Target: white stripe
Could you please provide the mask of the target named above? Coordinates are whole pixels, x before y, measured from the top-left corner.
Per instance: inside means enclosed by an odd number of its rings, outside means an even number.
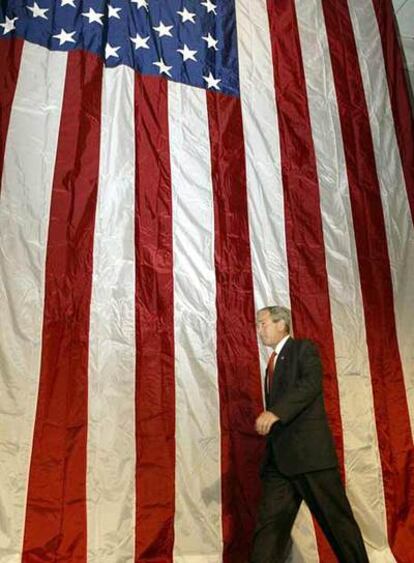
[[[220,440],[220,415],[216,357],[216,288],[214,254],[214,220],[206,92],[169,82],[169,117],[173,210],[175,356],[176,406],[176,488],[174,561],[179,563],[206,562],[216,563],[221,560],[222,546]]]
[[[394,305],[397,334],[407,396],[412,434],[414,430],[414,325],[413,321],[414,301],[414,231],[401,160],[398,145],[389,94],[386,72],[383,57],[382,44],[372,0],[348,0],[357,48],[370,122],[385,223],[393,287]]]
[[[257,308],[276,303],[290,307],[289,282],[285,228],[284,202],[278,118],[276,106],[270,34],[266,0],[236,0],[240,83],[246,159],[246,169],[250,233],[255,302]],[[313,524],[308,511],[302,508],[294,529],[295,550],[310,563],[319,561]],[[261,362],[263,374],[266,361],[262,347]]]
[[[37,400],[40,367],[43,312],[45,266],[50,205],[65,78],[67,55],[63,53],[52,53],[41,47],[26,43],[23,48],[20,70],[8,129],[0,204],[0,266],[1,270],[0,293],[0,371],[0,458],[0,511],[1,517],[0,560],[10,563],[20,563],[25,519],[28,478]]]
[[[336,363],[341,409],[347,491],[370,552],[370,559],[380,552],[383,561],[395,561],[388,547],[384,495],[378,446],[365,326],[354,231],[342,135],[321,0],[296,0],[296,9],[300,36],[320,188],[320,194],[331,312],[336,355]]]
[[[290,306],[285,228],[284,205],[278,120],[276,107],[270,33],[265,0],[236,0],[240,83],[246,158],[246,166],[252,258],[252,265],[256,306],[260,307],[277,302]]]
[[[94,245],[94,266],[90,322],[89,361],[89,407],[87,459],[88,561],[92,563],[130,561],[134,560],[135,532],[135,468],[136,462],[135,447],[135,251],[134,228],[135,173],[134,72],[123,65],[114,69],[104,69],[103,87],[99,185]]]

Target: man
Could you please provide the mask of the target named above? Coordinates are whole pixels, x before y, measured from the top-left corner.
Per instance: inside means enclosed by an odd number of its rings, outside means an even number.
[[[256,429],[259,434],[267,437],[266,453],[261,473],[263,489],[254,539],[251,563],[281,563],[286,560],[291,542],[290,535],[300,504],[304,500],[319,523],[339,561],[343,563],[367,563],[368,559],[360,531],[354,517],[339,475],[337,458],[324,406],[322,388],[322,366],[316,347],[308,340],[295,340],[290,335],[291,320],[290,311],[284,307],[272,306],[259,310],[257,316],[257,329],[262,343],[274,350],[266,372],[265,387],[266,410],[256,419]]]

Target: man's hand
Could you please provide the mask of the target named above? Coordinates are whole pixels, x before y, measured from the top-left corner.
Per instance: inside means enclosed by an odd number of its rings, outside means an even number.
[[[256,430],[259,434],[264,436],[268,434],[273,424],[280,419],[276,415],[269,411],[265,411],[260,414],[256,420],[255,425]]]

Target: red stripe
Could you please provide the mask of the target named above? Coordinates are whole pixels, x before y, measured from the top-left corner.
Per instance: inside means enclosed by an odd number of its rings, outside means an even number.
[[[23,45],[23,41],[18,39],[6,39],[0,41],[0,194],[1,192],[1,182],[3,171],[6,141],[11,111],[17,83]]]
[[[87,382],[89,318],[91,292],[93,239],[98,179],[100,128],[102,65],[98,58],[89,54],[74,52],[69,55],[53,187],[47,255],[42,355],[39,390],[29,482],[23,558],[24,562],[67,561],[86,561],[86,461],[88,386]]]
[[[223,563],[236,563],[245,559],[254,527],[257,502],[259,492],[258,461],[261,457],[263,442],[254,431],[255,418],[263,408],[258,357],[249,236],[244,146],[240,100],[215,93],[207,93],[211,151],[215,228],[215,259],[217,302],[217,358],[220,400],[221,442],[222,508],[224,551]]]
[[[330,313],[330,306],[321,215],[317,169],[307,97],[297,21],[293,0],[268,0],[268,6],[275,77],[275,85],[281,143],[282,172],[285,201],[286,230],[291,301],[295,332],[296,336],[312,337],[319,345],[324,367],[324,382],[325,402],[343,469],[343,442],[333,336]],[[337,561],[317,526],[318,546],[322,562]]]
[[[407,553],[412,546],[412,530],[414,526],[414,510],[413,493],[414,461],[409,416],[395,325],[390,267],[381,199],[368,113],[350,16],[346,0],[327,0],[323,3],[345,150],[365,318],[366,331],[374,398],[376,421],[382,467],[390,546],[397,560],[408,562]]]
[[[397,139],[403,167],[406,186],[413,219],[414,219],[414,122],[413,111],[410,101],[406,73],[404,69],[402,54],[396,30],[395,18],[391,0],[373,0],[381,38],[391,103],[394,119]]]
[[[174,351],[172,227],[172,207],[168,117],[168,83],[162,79],[137,75],[135,101],[136,155],[136,321],[137,370],[136,377],[136,404],[137,474],[136,478],[137,506],[136,561],[153,561],[172,562],[174,534],[175,488],[175,406]]]

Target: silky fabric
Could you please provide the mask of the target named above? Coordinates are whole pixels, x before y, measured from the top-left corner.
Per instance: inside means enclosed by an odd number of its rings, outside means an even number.
[[[277,356],[276,352],[273,351],[269,358],[269,359],[266,370],[266,384],[268,392],[271,393],[271,391],[273,383],[274,373],[275,359]]]

